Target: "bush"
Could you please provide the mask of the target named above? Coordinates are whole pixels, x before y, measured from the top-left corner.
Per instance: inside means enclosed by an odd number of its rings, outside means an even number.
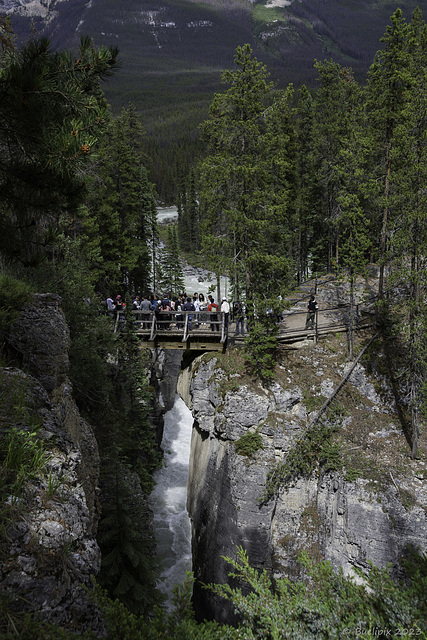
[[[264,570],[261,574],[249,565],[249,559],[243,548],[238,548],[237,560],[224,558],[234,569],[228,576],[239,580],[240,589],[229,584],[207,586],[215,593],[232,602],[245,630],[245,639],[266,638],[274,640],[306,640],[310,639],[337,640],[344,638],[374,638],[380,635],[393,638],[427,638],[427,607],[425,597],[427,582],[427,556],[413,552],[404,564],[406,576],[396,584],[392,579],[387,568],[382,570],[371,565],[367,574],[355,569],[365,584],[356,584],[354,580],[344,577],[342,570],[336,573],[329,562],[314,563],[304,552],[299,559],[308,574],[309,581],[292,583],[287,579],[278,579],[273,590],[271,581]],[[243,586],[247,595],[242,595]]]
[[[253,457],[257,451],[264,448],[263,445],[262,438],[258,431],[252,432],[248,432],[242,436],[236,441],[235,446],[236,453],[244,456]]]
[[[32,297],[32,291],[29,285],[22,281],[14,278],[8,275],[0,275],[0,335],[6,333],[11,325],[17,318],[22,308]]]
[[[48,457],[43,441],[38,434],[41,424],[38,417],[29,410],[26,403],[27,379],[22,375],[9,375],[0,370],[0,411],[2,427],[0,431],[0,498],[2,502],[10,494],[17,498],[24,483],[35,476],[45,468]]]

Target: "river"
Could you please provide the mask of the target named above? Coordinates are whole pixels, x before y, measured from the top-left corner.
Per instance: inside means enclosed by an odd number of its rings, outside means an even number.
[[[154,475],[156,486],[150,497],[150,506],[154,513],[154,523],[158,557],[161,561],[163,568],[157,588],[167,596],[166,608],[171,609],[171,600],[174,586],[181,583],[185,578],[185,571],[191,571],[191,527],[186,505],[187,497],[187,487],[190,451],[191,437],[193,422],[192,414],[178,394],[176,396],[173,408],[165,414],[163,439],[161,445],[164,452],[164,465]]]
[[[215,274],[205,269],[198,267],[194,267],[182,260],[182,265],[184,277],[184,284],[186,292],[192,297],[194,293],[203,293],[206,299],[208,294],[212,294],[215,299],[217,298],[217,282]],[[158,207],[157,212],[157,219],[160,224],[166,224],[178,219],[178,213],[176,205],[167,207]],[[221,276],[220,281],[220,298],[225,297],[230,300],[230,293],[229,278],[225,276]]]
[[[193,416],[179,395],[176,395],[173,408],[165,414],[163,439],[161,444],[164,454],[164,464],[154,475],[156,486],[150,497],[150,505],[154,515],[154,524],[158,555],[163,567],[158,587],[166,596],[166,608],[170,610],[174,586],[183,582],[186,571],[191,571],[191,526],[186,506],[187,498],[187,486]],[[184,282],[187,294],[202,293],[206,296],[211,292],[216,298],[216,278],[212,273],[204,269],[193,267],[183,262]],[[177,207],[163,207],[158,209],[158,222],[164,224],[177,218]],[[221,277],[221,295],[228,296],[228,278]]]

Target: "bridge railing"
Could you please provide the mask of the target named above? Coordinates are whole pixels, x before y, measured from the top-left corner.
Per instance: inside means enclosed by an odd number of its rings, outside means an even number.
[[[219,311],[214,312],[202,311],[154,311],[132,310],[131,312],[135,330],[141,335],[146,335],[152,341],[159,335],[165,336],[180,333],[182,333],[182,341],[185,342],[191,334],[196,333],[205,335],[209,333],[214,335],[218,334],[219,340],[222,343],[226,341],[228,334],[228,327],[225,314]],[[114,332],[122,331],[125,326],[126,320],[124,311],[121,311],[116,314],[115,327]]]
[[[373,304],[375,300],[374,299],[352,306],[349,304],[340,304],[339,306],[319,308],[315,314],[313,329],[306,329],[307,310],[288,310],[284,312],[283,319],[280,324],[280,334],[284,339],[287,336],[301,334],[307,334],[307,331],[313,331],[316,336],[320,333],[348,330],[351,326],[353,330],[363,329],[373,323],[375,314]]]
[[[202,338],[213,337],[215,342],[223,344],[228,340],[229,323],[233,326],[233,320],[220,311],[211,312],[205,311],[153,311],[131,310],[132,320],[136,333],[145,339],[151,341],[159,339],[186,342],[191,336]],[[309,334],[313,331],[317,341],[318,334],[351,329],[356,330],[366,327],[373,322],[375,297],[352,307],[348,304],[341,304],[336,306],[320,307],[316,313],[313,330],[306,327],[307,309],[285,309],[282,313],[282,319],[279,323],[279,339],[286,340]],[[122,311],[116,314],[114,332],[122,331],[125,326],[126,320],[126,313]]]

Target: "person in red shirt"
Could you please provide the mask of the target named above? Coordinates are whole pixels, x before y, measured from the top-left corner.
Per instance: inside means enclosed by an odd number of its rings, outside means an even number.
[[[217,313],[219,308],[217,304],[215,302],[212,296],[209,296],[208,314],[209,312],[210,314],[210,325],[211,331],[217,330],[218,332],[219,328],[218,319]]]

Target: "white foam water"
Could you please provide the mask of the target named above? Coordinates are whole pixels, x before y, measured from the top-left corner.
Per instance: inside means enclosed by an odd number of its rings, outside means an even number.
[[[161,224],[175,220],[178,218],[178,211],[176,206],[172,206],[168,207],[157,207],[157,221]]]
[[[216,300],[217,299],[216,276],[211,272],[202,268],[194,269],[188,264],[184,270],[184,284],[185,290],[191,298],[195,292],[204,294],[205,299],[210,292]],[[165,224],[178,219],[178,211],[176,206],[171,206],[167,207],[157,207],[157,219],[160,224]],[[221,290],[220,295],[221,299],[224,296],[228,298],[230,294],[229,287],[229,279],[225,276],[220,276],[220,284]]]
[[[185,572],[191,570],[191,526],[186,506],[188,473],[193,416],[179,395],[176,395],[173,408],[165,414],[163,439],[161,445],[164,452],[164,466],[153,474],[157,484],[150,497],[150,506],[154,513],[154,523],[157,546],[157,552],[162,564],[163,569],[157,587],[167,596],[166,608],[170,609],[174,586],[181,583],[185,578]]]

